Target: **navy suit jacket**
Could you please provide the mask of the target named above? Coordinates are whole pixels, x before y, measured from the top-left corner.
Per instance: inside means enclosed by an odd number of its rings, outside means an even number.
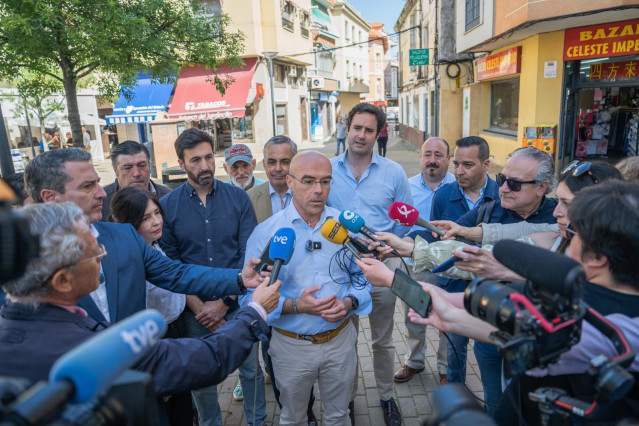
[[[146,308],[146,280],[159,287],[178,293],[210,297],[241,294],[237,281],[238,269],[211,268],[197,265],[187,265],[175,260],[170,259],[148,245],[130,224],[97,222],[93,224],[99,233],[98,242],[104,245],[108,254],[102,261],[102,267],[106,282],[106,288],[110,319],[114,323]],[[86,295],[77,303],[93,318],[98,321],[106,320],[90,295]]]

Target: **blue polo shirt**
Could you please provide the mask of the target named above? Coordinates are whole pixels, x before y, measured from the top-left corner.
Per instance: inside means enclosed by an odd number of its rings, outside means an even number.
[[[214,180],[213,189],[206,195],[206,207],[200,200],[194,188],[187,182],[162,198],[160,202],[165,212],[162,237],[159,244],[168,257],[187,263],[222,268],[242,268],[244,264],[244,256],[248,239],[257,224],[255,213],[246,190]]]

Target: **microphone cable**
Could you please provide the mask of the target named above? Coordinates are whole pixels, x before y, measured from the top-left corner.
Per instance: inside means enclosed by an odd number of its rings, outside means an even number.
[[[329,263],[329,275],[332,281],[340,284],[347,285],[351,284],[354,289],[359,290],[366,288],[368,283],[366,280],[362,271],[353,272],[350,268],[350,265],[354,264],[354,255],[349,250],[343,247],[333,254]],[[348,281],[341,282],[333,276],[333,265],[348,276]]]

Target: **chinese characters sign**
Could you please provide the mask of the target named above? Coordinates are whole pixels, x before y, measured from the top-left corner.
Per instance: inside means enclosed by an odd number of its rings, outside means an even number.
[[[639,61],[635,60],[635,61],[614,62],[610,63],[594,64],[590,64],[590,80],[606,80],[626,78],[635,78],[639,77]]]
[[[521,65],[521,46],[519,46],[499,53],[476,60],[477,74],[476,79],[479,81],[516,74],[520,73]]]
[[[635,20],[597,25],[585,27],[568,29],[565,32],[564,59],[566,61],[605,57],[620,56],[639,54],[639,19]]]

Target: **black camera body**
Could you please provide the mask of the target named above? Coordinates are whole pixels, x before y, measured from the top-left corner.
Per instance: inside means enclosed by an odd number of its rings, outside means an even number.
[[[520,294],[512,288],[499,283],[479,278],[475,280],[466,288],[464,302],[466,310],[472,315],[497,327],[499,331],[491,333],[491,338],[504,357],[506,377],[514,376],[536,367],[544,367],[556,361],[561,354],[567,351],[580,340],[581,324],[586,312],[585,307],[579,303],[581,292],[581,285],[585,279],[582,274],[576,274],[570,291],[566,295],[552,294],[547,291],[538,291],[539,287],[531,282],[526,283],[522,296],[534,305],[531,307],[512,299],[514,295]],[[552,333],[543,323],[548,317],[552,328]]]

